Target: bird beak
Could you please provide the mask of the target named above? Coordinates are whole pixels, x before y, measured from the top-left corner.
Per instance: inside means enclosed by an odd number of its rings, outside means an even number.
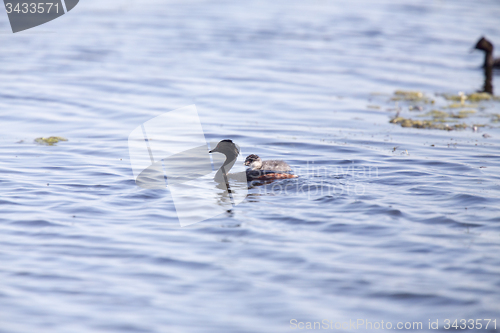
[[[209,153],[213,153],[213,150],[210,150]]]

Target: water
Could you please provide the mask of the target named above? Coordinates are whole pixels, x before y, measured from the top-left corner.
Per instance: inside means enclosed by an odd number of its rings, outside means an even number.
[[[291,332],[290,320],[343,322],[359,319],[389,322],[422,322],[425,330],[429,321],[438,320],[442,331],[445,319],[495,319],[500,327],[500,172],[498,123],[490,122],[491,114],[500,113],[500,103],[485,102],[470,122],[487,124],[486,129],[450,131],[405,128],[389,123],[397,104],[389,99],[396,89],[420,90],[441,105],[448,103],[434,93],[474,92],[482,87],[482,54],[467,52],[483,33],[498,45],[500,8],[495,1],[423,1],[416,3],[357,1],[285,1],[240,3],[225,1],[129,2],[86,0],[60,19],[23,33],[12,34],[5,15],[0,23],[1,39],[0,102],[2,126],[0,137],[0,263],[0,332]],[[195,103],[208,141],[232,138],[245,153],[289,161],[300,178],[250,186],[248,199],[224,215],[181,229],[168,190],[146,190],[135,186],[128,155],[127,136],[142,123],[165,112]],[[47,147],[33,143],[34,138],[52,135],[67,137],[70,141]],[[401,101],[402,116],[418,119]]]

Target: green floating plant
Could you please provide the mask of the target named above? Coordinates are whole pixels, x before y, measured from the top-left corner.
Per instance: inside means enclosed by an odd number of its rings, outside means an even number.
[[[474,110],[462,110],[457,113],[459,114],[453,113],[451,111],[451,113],[443,111],[437,110],[433,110],[421,115],[418,116],[421,117],[431,117],[434,119],[456,118],[460,119],[469,117],[472,113],[473,114],[477,112]]]
[[[500,96],[495,96],[490,94],[486,92],[480,92],[468,94],[465,94],[461,92],[457,95],[451,94],[441,94],[441,96],[447,100],[452,101],[461,102],[462,106],[465,102],[465,100],[472,102],[476,102],[487,101],[491,100],[500,101]]]
[[[397,117],[390,120],[390,123],[399,124],[403,127],[421,128],[432,129],[446,130],[450,131],[453,130],[464,129],[468,127],[465,123],[450,125],[442,123],[441,119],[433,120],[415,120],[407,118],[401,117]]]
[[[489,114],[483,111],[492,106],[492,103],[483,103],[486,102],[500,101],[500,96],[496,96],[483,92],[479,92],[467,94],[463,92],[456,94],[434,94],[439,98],[434,100],[426,96],[423,92],[416,90],[396,90],[391,97],[391,101],[400,101],[408,105],[408,111],[422,111],[431,103],[433,110],[416,115],[425,119],[414,119],[401,117],[400,113],[402,109],[397,102],[395,109],[387,109],[388,111],[397,110],[397,114],[389,123],[398,124],[403,127],[445,130],[456,130],[465,129],[471,127],[474,131],[479,127],[490,126],[487,124],[467,124],[461,121],[470,118],[473,122],[475,117],[491,117],[491,123],[496,123],[500,122],[500,114]],[[444,99],[445,103],[442,103]]]
[[[413,91],[397,90],[394,92],[394,96],[390,99],[393,101],[401,101],[418,102],[434,104],[436,102],[435,101],[426,97],[422,92],[418,91]]]
[[[37,138],[34,140],[35,142],[40,144],[47,145],[51,146],[61,141],[69,141],[66,138],[57,136],[46,137],[48,138],[43,137]]]

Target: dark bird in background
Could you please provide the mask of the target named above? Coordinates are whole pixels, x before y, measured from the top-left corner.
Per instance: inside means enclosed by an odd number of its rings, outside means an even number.
[[[485,60],[483,66],[485,68],[491,67],[492,68],[499,68],[500,70],[500,58],[494,59],[493,54],[494,47],[492,43],[485,38],[483,37],[475,44],[475,49],[477,49],[481,50],[485,52]]]
[[[493,69],[500,69],[500,58],[494,59],[493,54],[494,47],[492,43],[482,36],[476,44],[474,48],[485,52],[485,58],[483,66],[484,72],[484,85],[481,91],[489,93],[493,95]]]

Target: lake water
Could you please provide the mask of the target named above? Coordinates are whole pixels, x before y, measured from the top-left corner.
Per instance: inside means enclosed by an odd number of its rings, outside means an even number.
[[[325,320],[331,325],[358,320],[398,323],[423,322],[423,332],[436,320],[445,332],[445,319],[497,319],[479,331],[500,331],[500,123],[494,114],[500,114],[500,102],[489,100],[455,109],[445,109],[451,102],[436,94],[473,93],[483,86],[482,53],[468,51],[483,34],[500,46],[500,7],[497,1],[250,1],[109,1],[85,0],[65,16],[39,27],[12,35],[5,12],[0,12],[0,102],[2,129],[0,135],[0,332],[293,332],[292,318],[304,323]],[[169,190],[142,189],[135,184],[126,140],[133,129],[157,115],[196,103],[207,142],[231,139],[239,145],[244,156],[253,153],[267,159],[282,159],[291,164],[300,178],[250,185],[247,200],[221,215],[181,229]],[[465,122],[469,128],[451,131],[402,127],[389,122],[399,108],[401,117],[416,119],[436,108],[447,113],[473,109],[470,117],[443,119],[451,125]],[[420,91],[436,103],[421,103],[423,111],[408,111],[415,102],[394,100],[396,90]],[[35,144],[35,137],[63,136],[69,140],[50,146]],[[493,83],[500,93],[500,76],[497,72]]]

